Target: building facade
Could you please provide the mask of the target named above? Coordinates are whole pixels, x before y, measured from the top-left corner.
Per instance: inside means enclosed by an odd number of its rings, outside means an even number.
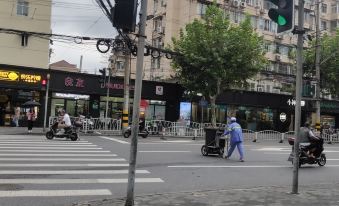
[[[251,91],[258,96],[263,96],[263,94],[271,94],[272,98],[277,94],[282,96],[286,100],[293,101],[295,82],[296,66],[295,61],[297,36],[292,34],[281,35],[277,34],[277,24],[271,21],[268,15],[268,10],[275,5],[265,0],[216,0],[218,6],[223,9],[233,23],[238,24],[244,19],[246,15],[250,16],[252,26],[255,31],[264,38],[264,45],[266,52],[266,56],[269,62],[265,68],[253,78],[248,80],[249,84],[249,88],[234,88],[239,90]],[[147,21],[146,32],[147,39],[146,43],[155,47],[161,48],[172,44],[172,37],[178,37],[180,30],[184,28],[186,24],[204,16],[208,5],[214,1],[210,0],[148,0],[148,15],[154,17]],[[170,81],[174,75],[174,71],[170,66],[171,61],[164,56],[157,57],[145,56],[144,79],[148,79],[154,81]],[[321,34],[327,33],[331,35],[339,26],[339,2],[335,0],[323,0],[320,6],[320,26]],[[315,37],[315,7],[313,1],[305,1],[305,29],[309,35]],[[313,101],[306,101],[308,108],[304,115],[303,119],[310,121],[315,122],[315,106]],[[304,97],[313,97],[314,93],[312,89],[316,83],[305,79],[303,83]],[[322,113],[322,119],[324,119],[332,125],[336,125],[335,120],[338,114]],[[203,121],[209,121],[208,116],[208,108],[206,108],[205,114],[196,120]],[[298,1],[295,1],[295,22],[298,22]],[[243,107],[243,103],[239,102],[232,102],[233,106]],[[228,105],[227,98],[220,98],[226,100],[218,102],[222,105]],[[270,109],[270,104],[265,105],[261,105],[262,109]],[[232,114],[229,108],[225,113]],[[308,41],[305,37],[305,44],[307,47]],[[192,105],[192,114],[195,112]],[[333,104],[337,104],[336,100]],[[257,107],[260,105],[252,105]]]
[[[44,92],[41,85],[46,83],[46,76],[39,71],[49,68],[49,48],[50,40],[41,38],[30,34],[30,32],[43,33],[51,33],[51,7],[52,1],[15,0],[9,0],[7,1],[0,1],[0,91],[0,126],[5,125],[11,125],[11,121],[15,108],[20,108],[20,112],[22,116],[26,113],[29,108],[24,108],[20,107],[25,101],[33,100],[40,102],[43,100]],[[41,113],[40,108],[36,107],[36,113]]]

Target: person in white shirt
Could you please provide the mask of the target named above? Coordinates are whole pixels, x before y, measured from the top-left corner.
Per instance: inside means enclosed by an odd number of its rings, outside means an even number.
[[[70,121],[70,116],[68,115],[64,109],[63,108],[60,112],[60,117],[58,127],[60,129],[64,129],[66,133],[66,130],[72,126],[71,119]]]

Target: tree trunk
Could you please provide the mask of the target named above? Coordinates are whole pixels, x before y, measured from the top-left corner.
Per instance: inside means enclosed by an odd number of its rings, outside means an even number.
[[[213,127],[216,127],[216,105],[215,103],[216,99],[216,95],[212,96],[210,96],[211,110],[211,122]]]

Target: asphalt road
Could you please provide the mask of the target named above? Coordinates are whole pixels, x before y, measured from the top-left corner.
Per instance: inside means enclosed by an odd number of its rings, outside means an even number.
[[[125,139],[121,137],[95,136],[82,137],[80,141],[75,142],[67,141],[62,139],[49,141],[42,136],[7,135],[0,135],[0,206],[70,206],[74,203],[106,198],[121,197],[126,196],[127,177],[130,143],[130,139]],[[200,150],[204,140],[174,139],[162,140],[158,137],[150,137],[146,139],[139,139],[136,182],[136,195],[160,193],[238,188],[250,188],[262,186],[290,186],[292,182],[292,165],[287,159],[291,149],[287,143],[280,144],[276,142],[261,142],[257,143],[245,142],[245,162],[239,162],[237,150],[229,161],[215,156],[202,156]],[[331,145],[325,144],[325,151],[328,161],[324,168],[317,165],[305,165],[300,170],[300,177],[299,184],[304,185],[299,190],[306,190],[308,184],[328,184],[339,181],[338,175],[339,163],[339,145]]]

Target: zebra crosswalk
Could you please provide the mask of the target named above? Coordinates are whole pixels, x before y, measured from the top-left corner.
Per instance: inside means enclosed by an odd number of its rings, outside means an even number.
[[[22,137],[13,135],[10,139],[8,136],[0,136],[0,197],[5,198],[19,197],[23,198],[42,197],[68,197],[91,196],[108,196],[113,194],[112,189],[114,189],[115,185],[126,184],[128,180],[128,164],[127,160],[90,142],[85,140],[74,142],[68,141],[48,140],[41,137],[33,136]],[[140,184],[155,183],[163,183],[164,181],[158,177],[152,177],[151,171],[139,169],[136,172],[136,177],[135,182]],[[19,189],[10,185],[20,185]]]

